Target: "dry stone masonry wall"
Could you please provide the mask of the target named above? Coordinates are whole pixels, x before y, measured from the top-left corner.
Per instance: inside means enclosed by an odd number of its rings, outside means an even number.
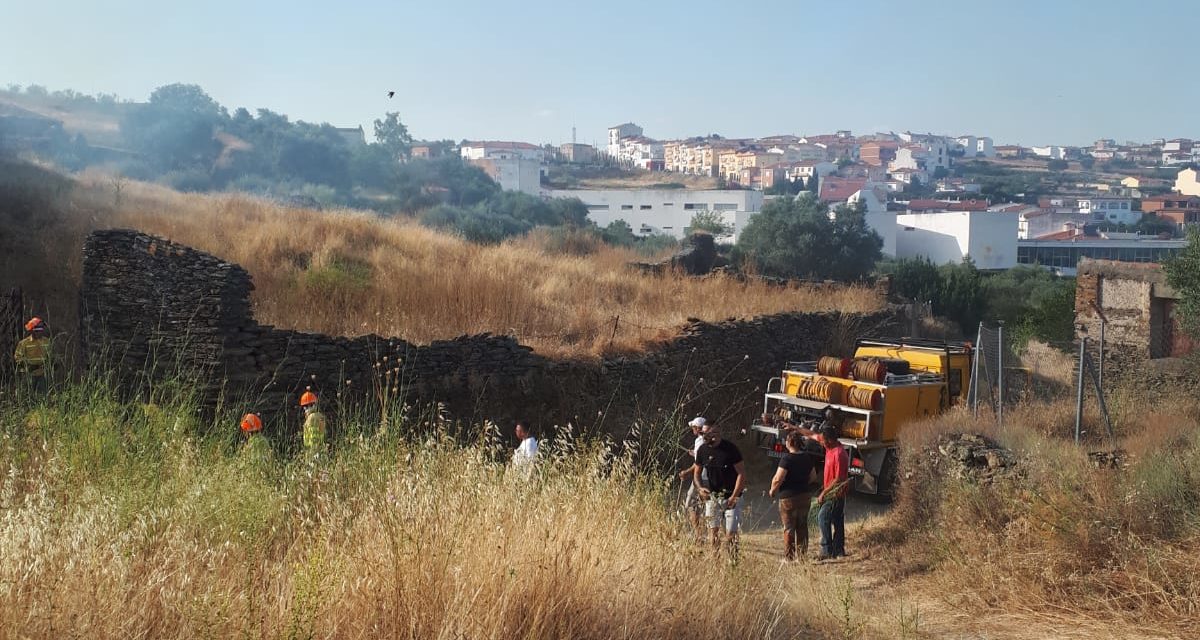
[[[441,402],[457,417],[471,420],[524,418],[544,426],[568,422],[621,433],[636,420],[665,415],[702,413],[727,422],[743,422],[757,411],[766,382],[789,361],[850,348],[856,335],[892,333],[899,325],[891,312],[863,315],[827,313],[774,315],[747,321],[690,322],[677,337],[642,354],[598,360],[547,359],[509,337],[481,333],[417,346],[402,339],[370,335],[348,338],[285,330],[256,323],[250,310],[251,278],[242,267],[167,240],[125,229],[93,232],[85,246],[80,316],[85,358],[90,365],[114,368],[125,388],[136,392],[182,375],[212,402],[219,398],[265,412],[284,410],[307,385],[322,393],[333,410],[377,397],[386,383],[401,387],[406,400],[414,404]]]

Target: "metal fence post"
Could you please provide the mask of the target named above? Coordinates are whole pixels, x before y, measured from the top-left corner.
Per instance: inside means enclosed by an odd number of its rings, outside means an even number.
[[[997,407],[997,417],[999,426],[1003,427],[1003,409],[1005,398],[1004,375],[1004,345],[1003,320],[998,325],[998,387],[999,389]]]
[[[1102,394],[1104,379],[1105,358],[1106,342],[1106,319],[1101,315],[1100,330],[1099,358],[1098,369],[1098,383]]]
[[[979,356],[982,346],[981,341],[982,321],[977,330],[977,337],[974,348],[972,364],[970,394],[973,417],[978,418],[978,385],[979,377],[978,373],[979,361]]]
[[[1084,371],[1087,342],[1087,337],[1082,337],[1080,343],[1080,348],[1078,362],[1078,371],[1075,428],[1075,443],[1079,444],[1081,437],[1081,429],[1083,405],[1084,379]]]

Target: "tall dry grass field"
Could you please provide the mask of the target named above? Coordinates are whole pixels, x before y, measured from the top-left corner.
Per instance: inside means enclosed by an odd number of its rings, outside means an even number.
[[[252,457],[238,449],[232,421],[200,425],[186,402],[155,407],[120,404],[103,385],[78,385],[63,389],[48,403],[5,403],[0,411],[0,637],[191,638],[694,638],[894,637],[891,619],[858,603],[848,583],[816,567],[781,567],[775,558],[745,554],[737,563],[697,545],[676,509],[675,490],[600,444],[563,439],[544,443],[538,467],[527,475],[508,466],[509,449],[492,426],[477,427],[473,444],[456,444],[437,420],[394,420],[385,431],[346,423],[331,454],[313,460]]]
[[[643,276],[625,265],[641,258],[628,251],[603,246],[582,257],[549,250],[543,233],[493,246],[482,246],[399,219],[387,220],[355,211],[317,212],[283,207],[267,201],[238,195],[181,194],[161,187],[94,173],[41,192],[32,208],[40,223],[25,231],[32,246],[45,248],[4,271],[4,285],[25,285],[36,299],[48,301],[60,317],[73,315],[71,285],[79,280],[79,247],[87,230],[106,227],[133,228],[192,246],[245,266],[257,285],[252,301],[259,321],[282,327],[341,335],[376,334],[398,336],[419,343],[482,331],[512,335],[545,354],[576,356],[635,350],[674,333],[689,317],[711,321],[793,311],[874,311],[882,302],[867,287],[816,291],[739,282],[729,277],[698,279],[675,274]]]
[[[1003,427],[987,416],[977,421],[960,409],[905,430],[902,459],[907,478],[889,524],[871,533],[870,544],[890,550],[892,579],[910,581],[910,593],[977,615],[1042,621],[1047,632],[1069,628],[1088,637],[1194,637],[1200,606],[1200,407],[1188,388],[1178,388],[1165,401],[1143,402],[1136,410],[1116,414],[1116,442],[1107,439],[1093,399],[1084,417],[1085,443],[1074,445],[1074,398],[1025,401],[1006,412]],[[940,434],[973,431],[993,438],[1019,455],[1018,475],[994,483],[980,482],[936,471],[926,464]],[[1116,468],[1089,460],[1088,452],[1119,451]],[[1145,397],[1144,391],[1131,387],[1112,390],[1112,397]],[[1052,354],[1042,353],[1047,373],[1064,369]]]

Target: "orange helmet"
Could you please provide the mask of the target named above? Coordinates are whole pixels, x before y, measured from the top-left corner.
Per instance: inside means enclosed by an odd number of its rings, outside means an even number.
[[[263,429],[263,424],[261,418],[257,415],[253,413],[247,413],[242,419],[240,425],[241,431],[244,433],[252,433],[260,431]]]
[[[308,388],[301,396],[299,402],[299,406],[306,407],[317,403],[317,395]]]
[[[45,329],[45,322],[41,318],[37,317],[32,317],[24,326],[27,331],[31,332]]]

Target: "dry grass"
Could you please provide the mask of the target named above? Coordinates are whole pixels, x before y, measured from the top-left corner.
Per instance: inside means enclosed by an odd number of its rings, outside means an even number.
[[[1177,401],[1126,413],[1117,419],[1118,448],[1127,452],[1127,467],[1101,470],[1088,462],[1087,451],[1111,449],[1112,444],[1093,434],[1082,448],[1071,444],[1075,408],[1072,398],[1026,402],[1007,412],[1003,428],[989,418],[976,421],[965,411],[955,411],[906,430],[903,457],[908,477],[890,524],[874,532],[870,542],[891,548],[893,576],[910,578],[912,592],[969,612],[1006,615],[1081,628],[1107,629],[1118,637],[1135,629],[1154,637],[1186,637],[1200,611],[1200,438],[1195,401],[1180,393]],[[994,484],[978,484],[932,472],[921,452],[945,432],[982,432],[1020,454],[1022,477]],[[1085,428],[1095,435],[1103,432],[1094,408],[1085,417]]]
[[[36,234],[35,242],[53,247],[24,265],[44,275],[33,278],[35,293],[65,309],[74,303],[61,281],[79,281],[78,247],[88,228],[131,227],[205,250],[246,267],[255,279],[254,308],[259,321],[287,328],[345,335],[370,333],[399,336],[418,343],[481,332],[509,334],[547,355],[580,356],[632,351],[674,334],[688,317],[711,321],[793,311],[874,311],[882,305],[872,290],[850,287],[834,293],[739,282],[729,277],[698,279],[675,274],[657,276],[634,273],[624,265],[641,258],[630,252],[606,247],[584,256],[549,251],[544,236],[535,235],[496,246],[481,246],[401,220],[386,220],[354,211],[318,212],[289,208],[241,195],[185,195],[154,185],[117,181],[94,172],[83,176],[77,186],[53,200],[62,212]],[[16,269],[3,273],[6,282],[24,283],[29,275]]]
[[[694,544],[686,523],[673,511],[674,491],[602,446],[565,439],[543,443],[542,460],[530,478],[505,464],[506,446],[489,426],[475,429],[476,445],[460,446],[448,439],[439,421],[395,421],[386,432],[342,437],[332,457],[315,462],[244,459],[224,438],[205,438],[184,404],[148,410],[118,404],[98,388],[72,387],[47,406],[3,408],[0,421],[0,598],[0,637],[195,637],[618,638],[731,638],[862,637],[866,613],[850,587],[812,567],[781,568],[775,559],[746,555],[736,564]],[[343,434],[358,432],[354,425],[341,425]],[[865,637],[896,637],[886,632]]]

